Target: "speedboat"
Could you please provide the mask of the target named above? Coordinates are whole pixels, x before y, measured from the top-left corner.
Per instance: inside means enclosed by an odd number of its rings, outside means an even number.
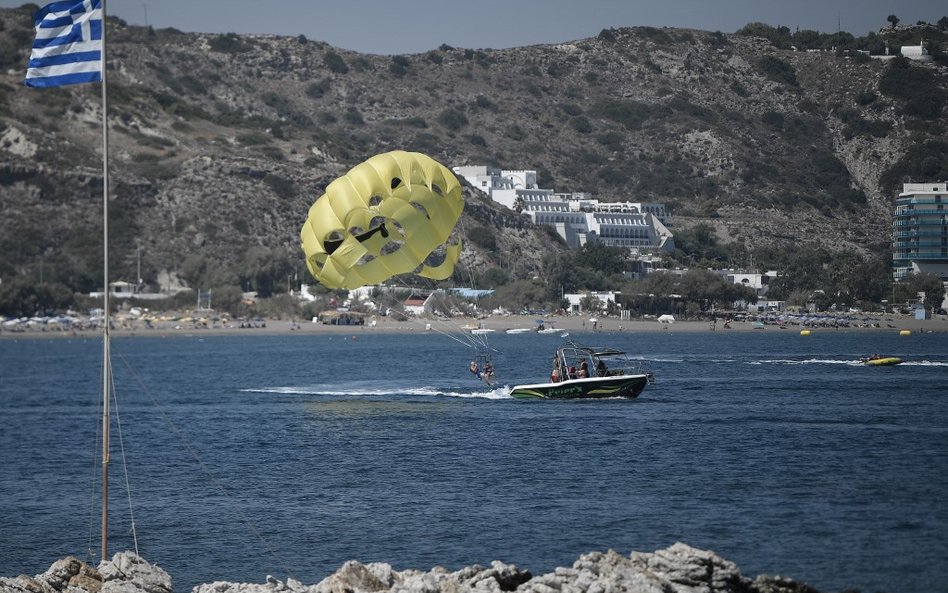
[[[509,394],[516,399],[567,399],[636,398],[654,378],[650,372],[642,370],[640,365],[630,360],[625,352],[608,348],[590,347],[568,342],[555,351],[550,382],[516,385]]]
[[[876,354],[859,359],[863,364],[871,366],[888,366],[900,364],[902,362],[901,358],[892,356],[883,356]]]

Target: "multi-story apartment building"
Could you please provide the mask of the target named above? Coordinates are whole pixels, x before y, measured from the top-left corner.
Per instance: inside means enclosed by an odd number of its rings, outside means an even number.
[[[897,199],[894,221],[894,232],[893,275],[895,280],[899,281],[911,273],[927,272],[937,275],[944,281],[948,280],[948,183],[911,183],[903,185],[903,191]]]

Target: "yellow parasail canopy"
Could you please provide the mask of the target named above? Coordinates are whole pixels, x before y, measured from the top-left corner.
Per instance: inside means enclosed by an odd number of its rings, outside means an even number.
[[[410,273],[437,280],[449,278],[460,254],[460,239],[452,240],[452,233],[463,209],[460,184],[451,171],[426,155],[416,152],[395,151],[377,155],[354,167],[346,175],[332,181],[311,207],[301,231],[301,240],[309,272],[327,288],[350,288],[379,283],[395,275]]]

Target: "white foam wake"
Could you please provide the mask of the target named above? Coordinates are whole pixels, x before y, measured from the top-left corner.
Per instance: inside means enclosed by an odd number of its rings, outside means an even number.
[[[246,388],[239,391],[247,393],[341,397],[361,396],[368,397],[403,396],[417,396],[450,397],[484,399],[508,399],[511,390],[509,386],[491,388],[466,390],[454,388],[441,388],[430,386],[398,387],[320,386],[277,386],[275,387]]]

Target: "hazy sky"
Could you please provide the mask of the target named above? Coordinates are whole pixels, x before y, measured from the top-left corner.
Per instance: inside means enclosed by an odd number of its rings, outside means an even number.
[[[631,26],[690,28],[730,33],[755,20],[776,26],[834,32],[839,28],[859,36],[886,26],[888,15],[894,14],[904,23],[933,22],[948,15],[948,2],[941,0],[514,0],[108,0],[107,11],[133,25],[150,25],[156,28],[172,27],[187,32],[301,34],[312,40],[324,41],[339,48],[374,54],[420,53],[444,44],[465,48],[505,48],[580,39],[597,35],[603,28]],[[23,1],[0,0],[0,7],[22,6]],[[34,0],[34,4],[45,5],[45,0]]]

